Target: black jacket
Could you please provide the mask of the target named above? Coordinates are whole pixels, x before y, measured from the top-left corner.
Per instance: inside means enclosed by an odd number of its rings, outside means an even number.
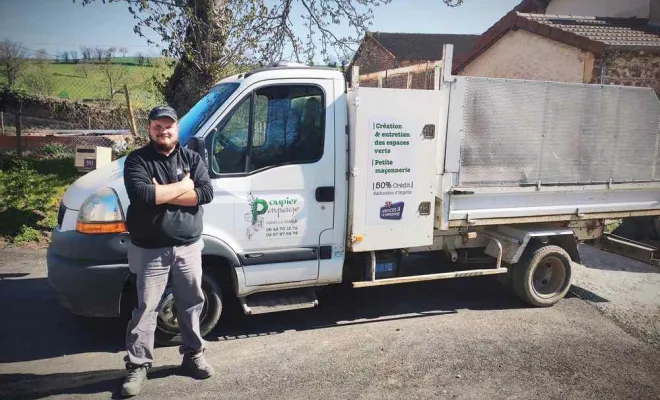
[[[126,222],[132,243],[139,247],[152,248],[176,246],[193,243],[200,238],[203,226],[203,209],[201,205],[210,203],[213,198],[213,188],[206,167],[198,153],[179,146],[168,156],[158,153],[151,143],[132,152],[127,156],[124,167],[124,182],[130,202],[127,212]],[[165,204],[155,205],[155,187],[152,180],[154,176],[159,184],[167,184],[179,182],[185,175],[189,171],[198,197],[198,205],[191,207]]]

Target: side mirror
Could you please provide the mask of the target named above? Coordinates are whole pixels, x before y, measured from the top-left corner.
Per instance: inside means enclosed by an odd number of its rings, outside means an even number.
[[[196,136],[193,136],[190,140],[187,146],[190,150],[197,152],[201,157],[207,168],[209,163],[204,139]]]

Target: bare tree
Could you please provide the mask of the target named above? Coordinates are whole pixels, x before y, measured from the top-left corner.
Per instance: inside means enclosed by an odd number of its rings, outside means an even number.
[[[64,51],[63,53],[62,51],[62,59],[64,63],[69,63],[70,57],[70,55],[68,51]]]
[[[73,63],[77,63],[79,61],[78,56],[78,52],[74,50],[75,51],[70,51],[70,56],[72,64]]]
[[[0,44],[0,76],[7,78],[7,86],[10,90],[14,86],[16,82],[25,68],[27,60],[25,53],[21,47],[21,46],[16,43],[6,40]]]
[[[102,48],[98,47],[97,47],[93,49],[93,53],[95,57],[99,63],[103,61],[104,56],[105,52]]]
[[[137,53],[135,56],[135,60],[137,64],[137,65],[142,66],[144,63],[144,55],[141,53]]]
[[[45,49],[40,49],[35,52],[35,57],[37,61],[38,64],[45,64],[47,63],[49,59],[49,55],[46,51]]]
[[[105,62],[108,63],[112,62],[112,60],[116,52],[116,48],[114,47],[110,47],[106,49],[104,53]]]
[[[88,78],[89,74],[89,71],[92,69],[93,65],[89,63],[85,62],[80,62],[76,67],[76,73],[81,75],[85,78]]]
[[[82,57],[84,61],[91,61],[92,57],[92,49],[89,47],[83,46],[82,48],[81,46],[81,51]]]
[[[50,96],[54,94],[56,86],[56,83],[52,73],[49,69],[50,56],[48,54],[44,49],[41,49],[36,52],[36,57],[35,68],[30,70],[30,72],[25,76],[24,80],[27,87],[33,92],[43,96]]]
[[[120,47],[118,51],[121,53],[123,58],[125,58],[127,53],[128,53],[128,49],[125,47]]]
[[[118,64],[114,64],[109,61],[100,63],[97,67],[103,75],[106,81],[109,96],[108,98],[111,102],[117,93],[119,93],[128,75],[128,68],[124,65]]]

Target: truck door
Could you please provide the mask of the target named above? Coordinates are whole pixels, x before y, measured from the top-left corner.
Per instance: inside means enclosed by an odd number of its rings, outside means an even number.
[[[205,210],[205,223],[215,225],[222,236],[232,236],[228,240],[237,251],[242,260],[245,286],[255,286],[292,282],[315,281],[319,278],[319,261],[331,258],[332,243],[320,243],[320,237],[330,238],[326,231],[333,230],[335,173],[334,146],[334,88],[332,80],[310,79],[288,79],[257,83],[252,88],[217,125],[213,132],[209,169],[215,185],[216,199]]]

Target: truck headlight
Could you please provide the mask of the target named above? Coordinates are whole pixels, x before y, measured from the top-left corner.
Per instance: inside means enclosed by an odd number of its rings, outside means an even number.
[[[125,219],[116,193],[112,188],[104,187],[88,197],[82,204],[79,211],[77,221],[77,231],[88,234],[122,233],[127,231],[125,223]]]

